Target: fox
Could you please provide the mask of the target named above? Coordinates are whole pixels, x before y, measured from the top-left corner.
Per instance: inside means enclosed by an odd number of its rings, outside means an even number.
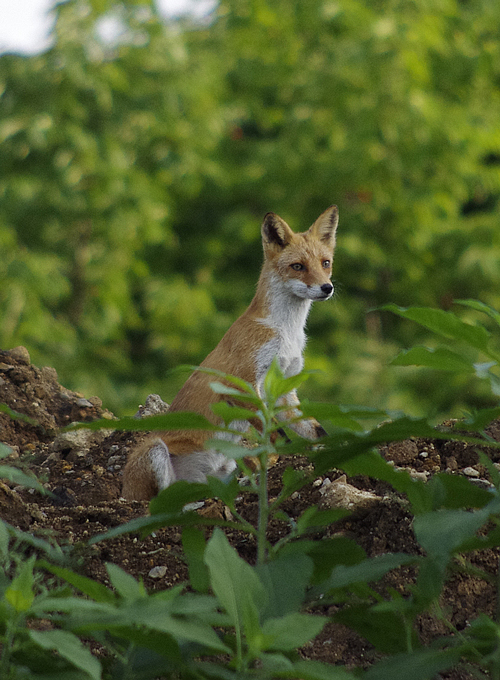
[[[306,232],[295,233],[284,220],[273,212],[266,213],[262,223],[261,232],[264,259],[255,294],[248,308],[231,326],[214,349],[200,365],[204,368],[213,369],[236,376],[251,384],[260,396],[266,373],[275,358],[285,377],[297,375],[303,369],[306,340],[305,327],[312,302],[330,300],[334,292],[331,276],[339,216],[337,206],[333,205],[322,213]],[[213,448],[206,448],[205,443],[213,434],[207,431],[185,430],[153,433],[139,446],[130,452],[124,471],[122,495],[127,500],[149,500],[178,480],[205,483],[208,475],[224,479],[229,477],[237,467],[235,462]],[[229,399],[226,395],[218,394],[211,389],[212,375],[201,371],[193,371],[170,405],[169,412],[187,411],[200,413],[214,424],[222,424],[210,407],[216,402]],[[296,389],[282,397],[280,420],[290,421],[289,427],[302,437],[312,442],[327,433],[315,418],[302,416]],[[234,420],[229,426],[241,434],[234,438],[241,439],[251,426],[250,422]]]

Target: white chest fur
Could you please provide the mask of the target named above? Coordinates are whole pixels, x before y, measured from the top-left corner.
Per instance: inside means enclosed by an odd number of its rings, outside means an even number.
[[[311,300],[299,298],[282,287],[276,279],[271,286],[268,299],[269,307],[269,315],[259,321],[275,331],[275,337],[260,347],[256,353],[257,377],[257,386],[259,387],[275,355],[278,359],[280,367],[286,377],[295,375],[303,369],[303,354],[306,342],[305,325],[311,305]]]

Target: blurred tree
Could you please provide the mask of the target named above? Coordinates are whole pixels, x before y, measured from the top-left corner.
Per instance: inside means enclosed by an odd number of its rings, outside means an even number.
[[[438,412],[452,407],[454,399],[466,400],[467,385],[429,384],[420,375],[407,379],[384,368],[397,345],[409,342],[416,328],[367,310],[385,302],[449,306],[454,297],[476,297],[499,307],[500,87],[499,4],[486,0],[376,0],[272,0],[222,0],[207,21],[162,21],[152,0],[70,0],[57,6],[53,49],[29,59],[8,54],[1,57],[0,162],[0,346],[27,345],[36,361],[56,365],[65,384],[103,397],[110,408],[131,410],[151,390],[171,398],[180,380],[165,381],[164,373],[179,363],[200,361],[251,299],[260,266],[259,222],[269,209],[281,214],[296,229],[304,229],[333,201],[340,206],[341,222],[335,273],[341,291],[335,303],[315,306],[310,323],[309,365],[325,372],[310,384],[310,396],[362,403],[421,408],[434,388]]]

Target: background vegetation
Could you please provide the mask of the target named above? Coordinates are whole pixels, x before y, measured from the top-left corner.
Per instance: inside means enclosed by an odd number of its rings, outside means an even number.
[[[35,57],[4,55],[0,58],[0,347],[27,346],[35,363],[56,366],[63,385],[102,397],[115,412],[132,412],[150,391],[171,399],[182,378],[166,378],[166,372],[180,363],[199,363],[251,299],[261,261],[259,225],[268,209],[279,213],[296,229],[305,229],[331,202],[339,204],[341,219],[335,268],[338,294],[335,302],[314,307],[309,326],[308,367],[323,370],[303,389],[318,398],[387,408],[400,407],[418,413],[431,395],[436,414],[465,405],[487,405],[487,392],[469,398],[469,376],[385,368],[398,347],[411,345],[419,331],[408,321],[372,309],[389,302],[402,306],[426,305],[448,309],[455,298],[476,298],[500,308],[499,226],[500,166],[500,4],[491,0],[221,0],[206,21],[162,21],[152,0],[69,0],[56,6],[53,48]]]

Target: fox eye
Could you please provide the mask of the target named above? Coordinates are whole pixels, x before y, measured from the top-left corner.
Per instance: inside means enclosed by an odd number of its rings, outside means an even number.
[[[292,269],[293,269],[296,271],[300,271],[306,268],[304,266],[302,263],[294,263],[290,265]]]
[[[329,260],[324,260],[322,264],[324,268],[329,268],[331,264],[331,261]]]

